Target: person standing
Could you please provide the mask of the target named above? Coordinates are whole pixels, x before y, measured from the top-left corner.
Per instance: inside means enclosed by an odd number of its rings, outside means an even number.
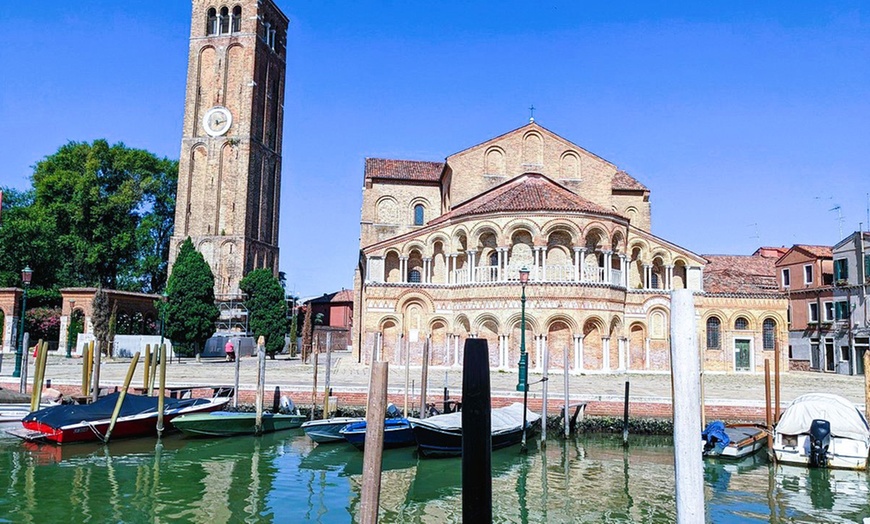
[[[226,357],[226,361],[231,362],[235,361],[235,352],[233,344],[231,340],[228,340],[225,346]]]

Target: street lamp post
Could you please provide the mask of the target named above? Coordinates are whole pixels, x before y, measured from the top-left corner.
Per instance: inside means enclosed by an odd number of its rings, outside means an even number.
[[[21,373],[21,367],[24,348],[23,347],[23,337],[25,325],[26,299],[27,300],[28,289],[31,281],[33,271],[27,265],[22,271],[22,280],[24,288],[23,292],[21,316],[16,355],[13,377],[20,377]]]
[[[517,391],[523,391],[524,395],[523,406],[523,416],[522,435],[521,452],[526,454],[527,450],[526,432],[527,418],[528,384],[528,355],[526,351],[525,338],[525,330],[526,326],[525,313],[525,306],[526,300],[525,287],[528,282],[530,270],[526,267],[519,269],[520,282],[522,287],[521,302],[521,335],[519,368],[518,370],[519,374],[517,387]]]
[[[74,309],[76,300],[72,298],[69,300],[70,306],[69,322],[68,331],[68,341],[67,347],[66,358],[71,358],[72,338],[73,331],[74,313]]]

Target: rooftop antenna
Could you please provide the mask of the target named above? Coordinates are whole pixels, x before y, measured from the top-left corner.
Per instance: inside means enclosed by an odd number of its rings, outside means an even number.
[[[756,222],[757,223],[748,224],[747,227],[754,227],[754,236],[753,236],[748,237],[754,239],[758,239],[760,238],[758,232],[758,223]]]
[[[531,105],[529,109],[530,111],[530,116],[529,121],[530,123],[534,123],[535,122],[534,115],[535,108],[534,105]]]
[[[839,228],[839,235],[837,241],[841,240],[843,237],[842,226],[844,220],[842,216],[841,206],[838,204],[833,207],[828,211],[835,211],[836,209],[838,215],[837,219]]]

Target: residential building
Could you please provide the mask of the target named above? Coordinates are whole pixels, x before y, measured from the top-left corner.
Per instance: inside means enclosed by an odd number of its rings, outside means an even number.
[[[834,318],[833,341],[834,347],[833,356],[836,372],[844,374],[865,374],[863,356],[870,346],[870,314],[868,314],[868,290],[870,290],[870,233],[858,231],[851,234],[833,247],[833,300]]]

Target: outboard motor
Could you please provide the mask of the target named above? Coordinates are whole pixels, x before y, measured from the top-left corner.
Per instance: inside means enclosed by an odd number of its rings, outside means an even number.
[[[830,444],[830,422],[826,420],[817,419],[812,421],[809,433],[810,444],[809,455],[809,466],[812,467],[826,468],[828,460],[827,455],[828,448]]]
[[[402,413],[393,403],[389,403],[386,409],[386,418],[401,418]]]
[[[292,400],[286,396],[282,396],[280,399],[280,407],[279,412],[285,414],[293,414],[296,409],[295,405]]]

